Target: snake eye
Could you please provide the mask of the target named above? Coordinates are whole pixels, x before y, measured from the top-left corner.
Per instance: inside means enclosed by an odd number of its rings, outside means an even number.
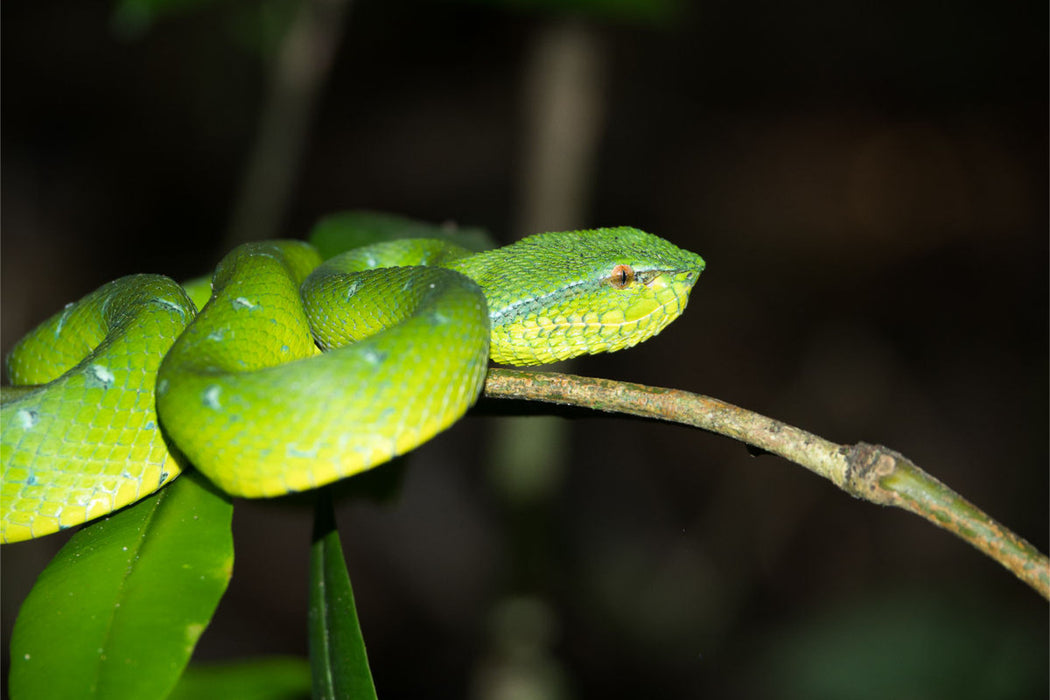
[[[614,267],[608,279],[609,283],[616,289],[623,289],[634,280],[635,272],[629,265],[619,264]]]

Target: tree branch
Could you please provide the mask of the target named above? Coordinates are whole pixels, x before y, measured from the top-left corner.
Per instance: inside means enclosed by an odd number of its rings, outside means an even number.
[[[716,399],[680,390],[557,373],[492,368],[486,380],[484,395],[489,398],[530,400],[624,414],[683,424],[720,434],[783,457],[827,479],[851,495],[876,504],[893,506],[907,510],[958,536],[1009,570],[1050,601],[1050,560],[1037,549],[900,454],[882,446],[859,443],[851,446],[837,444],[792,426]]]

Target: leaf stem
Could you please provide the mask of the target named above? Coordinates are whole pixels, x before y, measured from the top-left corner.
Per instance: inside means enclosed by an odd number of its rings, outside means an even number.
[[[341,546],[333,509],[331,487],[323,487],[317,491],[313,539],[311,546],[310,581],[309,637],[314,697],[329,700],[348,698],[355,700],[375,700],[376,692],[368,663],[366,650],[358,620],[353,593]]]

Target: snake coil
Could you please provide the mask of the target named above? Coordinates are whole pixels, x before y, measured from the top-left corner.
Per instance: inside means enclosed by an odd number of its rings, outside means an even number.
[[[0,541],[11,542],[37,537],[96,518],[145,497],[178,475],[183,465],[191,463],[231,496],[266,497],[313,488],[370,468],[418,446],[459,419],[479,396],[489,359],[506,364],[531,365],[630,347],[652,336],[681,314],[705,263],[700,257],[637,229],[624,227],[534,235],[502,248],[475,254],[441,240],[397,240],[348,251],[323,262],[316,248],[296,240],[249,244],[236,248],[216,267],[209,299],[199,313],[184,288],[164,276],[134,275],[109,283],[67,307],[25,336],[6,358],[12,388],[4,388],[0,417]]]

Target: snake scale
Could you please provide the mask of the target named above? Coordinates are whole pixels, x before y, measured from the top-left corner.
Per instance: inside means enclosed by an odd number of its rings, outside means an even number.
[[[324,261],[314,247],[301,241],[279,241],[241,245],[222,260],[196,303],[182,285],[159,275],[133,275],[110,282],[54,315],[19,341],[6,360],[12,387],[4,387],[0,414],[0,541],[7,543],[42,536],[95,518],[148,496],[191,464],[233,497],[269,497],[314,488],[376,466],[423,443],[459,419],[479,396],[489,360],[504,364],[532,365],[629,347],[656,334],[681,313],[705,263],[700,257],[637,229],[624,227],[534,235],[502,248],[474,254],[445,241],[422,239],[390,241],[351,250]]]

